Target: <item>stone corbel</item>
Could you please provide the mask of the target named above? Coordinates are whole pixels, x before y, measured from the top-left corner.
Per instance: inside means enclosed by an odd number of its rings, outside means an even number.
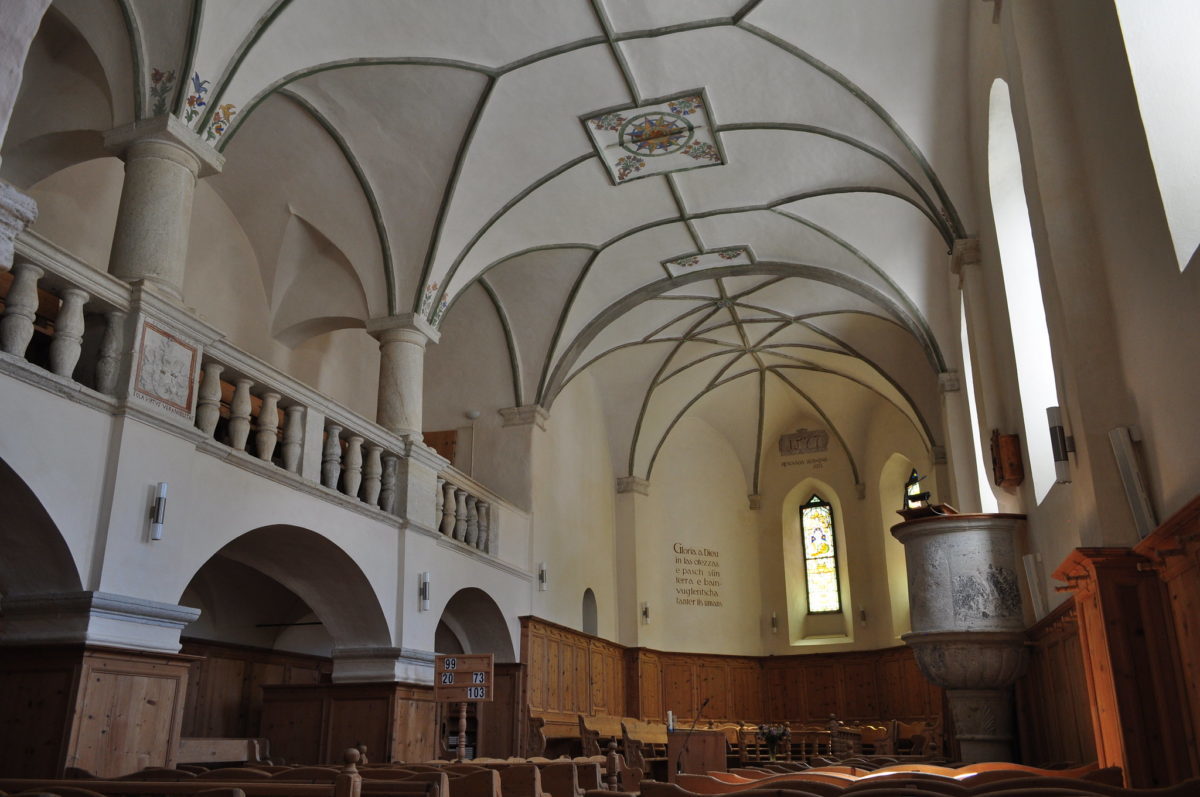
[[[503,420],[503,427],[533,425],[540,429],[545,430],[548,419],[548,413],[541,405],[534,404],[508,408],[498,410]]]

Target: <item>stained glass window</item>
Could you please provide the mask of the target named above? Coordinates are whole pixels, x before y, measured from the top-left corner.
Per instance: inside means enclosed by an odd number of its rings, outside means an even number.
[[[835,535],[831,505],[815,494],[801,507],[801,520],[806,568],[806,582],[809,613],[829,613],[841,611]]]

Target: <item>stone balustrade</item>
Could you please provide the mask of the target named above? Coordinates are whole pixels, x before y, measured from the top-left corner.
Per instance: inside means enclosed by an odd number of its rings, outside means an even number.
[[[298,478],[302,489],[333,492],[404,519],[410,527],[441,534],[475,551],[497,557],[499,516],[505,512],[513,519],[513,555],[520,554],[520,539],[527,537],[527,517],[463,473],[448,467],[436,453],[355,413],[225,340],[220,333],[168,298],[95,269],[29,230],[17,237],[14,267],[0,276],[0,371],[105,412],[134,412],[146,422],[197,437],[198,448],[252,469],[278,469],[281,482]],[[162,378],[183,386],[174,405],[165,410],[143,398],[137,372],[143,325],[163,323],[195,357],[191,371],[175,369]],[[423,468],[438,481],[414,475]]]
[[[223,342],[216,343],[205,353],[198,392],[195,425],[205,437],[288,471],[320,483],[324,487],[395,515],[395,482],[398,462],[403,455],[404,441],[303,386]],[[306,447],[313,449],[313,467],[305,469]]]
[[[497,550],[499,514],[495,511],[496,499],[487,494],[486,489],[469,477],[453,468],[449,468],[439,473],[436,494],[436,517],[440,518],[439,529],[442,534],[480,551],[494,554]]]
[[[24,235],[18,245],[13,267],[7,275],[0,273],[0,289],[7,283],[3,313],[0,317],[0,351],[104,395],[113,396],[117,394],[121,357],[126,344],[126,318],[130,305],[130,287],[117,279],[92,269],[63,253],[29,245]]]

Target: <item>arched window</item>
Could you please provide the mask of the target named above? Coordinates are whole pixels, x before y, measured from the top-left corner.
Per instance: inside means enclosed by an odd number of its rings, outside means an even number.
[[[808,613],[812,614],[841,612],[841,604],[834,524],[831,505],[814,493],[807,503],[801,506],[801,524],[804,549]]]
[[[1016,374],[1025,426],[1025,442],[1037,503],[1042,501],[1055,481],[1054,461],[1045,410],[1059,405],[1049,337],[1015,128],[1007,83],[996,78],[990,94],[988,156],[990,193],[1017,368]]]
[[[587,588],[583,593],[582,602],[582,630],[585,634],[596,635],[598,632],[598,610],[597,603],[594,592],[591,588]]]

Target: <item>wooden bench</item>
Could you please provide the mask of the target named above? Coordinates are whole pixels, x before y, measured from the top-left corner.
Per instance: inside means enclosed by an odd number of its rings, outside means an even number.
[[[270,764],[268,740],[261,738],[229,738],[183,737],[179,741],[176,757],[176,764],[255,763]]]
[[[629,718],[623,718],[620,722],[622,745],[626,762],[632,767],[639,767],[645,772],[665,775],[665,768],[667,760],[667,728],[665,723],[646,721]],[[657,773],[657,769],[662,769],[663,773]]]

